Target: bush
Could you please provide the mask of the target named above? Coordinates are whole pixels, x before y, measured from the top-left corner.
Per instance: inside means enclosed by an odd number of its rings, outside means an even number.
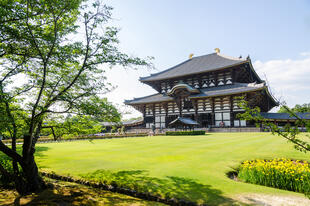
[[[8,172],[9,176],[7,176],[3,175],[0,171],[0,186],[7,187],[5,188],[14,186],[13,169],[12,165],[12,161],[7,159],[2,159],[1,161],[0,159],[0,163],[4,169]],[[2,156],[1,158],[3,158]]]
[[[139,134],[133,133],[127,133],[125,134],[120,134],[122,135],[116,134],[106,134],[103,136],[87,135],[89,136],[75,136],[71,135],[65,136],[59,139],[60,141],[63,140],[84,140],[103,139],[113,138],[130,137],[141,137],[149,135],[146,133],[137,133]],[[37,142],[39,143],[41,142],[45,142],[54,141],[54,138],[49,138],[43,137],[45,138],[40,137]],[[11,139],[9,140],[3,140],[3,143],[7,144],[11,144],[12,140]],[[19,143],[23,143],[23,139],[17,139],[16,142]]]
[[[173,136],[178,135],[205,135],[205,131],[201,130],[197,131],[168,131],[167,130],[166,135],[175,135]]]
[[[310,167],[308,162],[304,161],[287,159],[283,158],[279,159],[267,160],[259,160],[247,161],[243,162],[239,169],[238,178],[246,182],[268,186],[297,192],[305,193],[309,198],[310,190]]]

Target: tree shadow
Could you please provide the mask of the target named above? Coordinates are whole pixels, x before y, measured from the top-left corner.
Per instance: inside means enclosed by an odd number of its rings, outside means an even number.
[[[43,160],[44,159],[48,158],[47,157],[47,156],[44,152],[48,151],[50,148],[45,146],[36,146],[35,151],[35,155],[36,159],[38,157]]]
[[[45,157],[47,156],[42,153],[50,149],[49,147],[43,146],[36,146],[35,149],[35,156],[40,157]],[[0,151],[0,159],[12,160],[11,159],[11,158],[4,154],[4,153]],[[16,150],[18,154],[22,154],[22,147],[16,147],[18,148]]]
[[[83,175],[81,176],[85,179],[116,186],[137,191],[141,193],[149,193],[153,195],[168,199],[174,198],[180,200],[194,202],[199,205],[201,204],[214,205],[231,205],[238,204],[237,201],[227,197],[224,197],[222,191],[214,188],[210,185],[200,183],[193,179],[189,178],[180,177],[172,176],[167,176],[164,178],[153,177],[149,176],[147,170],[137,170],[123,171],[113,172],[106,170],[97,170],[97,171]]]
[[[40,205],[61,205],[65,206],[78,205],[140,205],[141,201],[140,199],[135,198],[128,196],[96,189],[73,183],[54,181],[54,188],[49,188],[40,193],[24,196],[20,196],[15,199],[14,204],[15,205],[39,206]],[[149,205],[157,205],[153,203]]]

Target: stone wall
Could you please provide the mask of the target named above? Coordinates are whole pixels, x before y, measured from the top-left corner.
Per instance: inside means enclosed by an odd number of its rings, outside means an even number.
[[[260,132],[262,131],[261,128],[253,127],[236,127],[228,128],[230,127],[224,128],[217,128],[213,127],[215,128],[194,128],[194,130],[203,130],[207,132]],[[152,132],[152,130],[151,129],[143,128],[139,128],[135,129],[130,129],[125,132],[132,133],[146,133],[148,134]],[[156,129],[155,132],[157,134],[163,134],[167,131],[183,131],[179,129],[177,129],[177,130],[173,128],[166,128],[164,129]]]
[[[261,128],[253,127],[234,127],[232,128],[212,128],[211,127],[210,132],[262,132]]]

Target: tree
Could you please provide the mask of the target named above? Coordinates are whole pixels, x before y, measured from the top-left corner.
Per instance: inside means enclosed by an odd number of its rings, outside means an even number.
[[[56,114],[58,115],[53,114],[49,116],[47,120],[42,127],[42,132],[46,135],[53,135],[55,140],[57,140],[65,135],[75,136],[82,135],[86,135],[99,133],[103,130],[102,126],[99,122],[120,122],[121,115],[118,111],[112,104],[108,102],[106,98],[102,99],[97,98],[96,100],[97,104],[93,103],[89,105],[85,105],[87,110],[91,110],[85,113],[89,115],[67,115],[67,116]]]
[[[308,103],[306,103],[301,105],[297,104],[292,108],[291,109],[289,108],[292,112],[299,113],[310,113],[310,103],[306,104]],[[281,106],[278,112],[279,113],[285,113],[289,112],[287,110],[288,107],[284,105],[282,106]]]
[[[25,131],[26,123],[25,121],[26,113],[22,111],[18,105],[12,102],[9,106],[11,110],[10,115],[14,116],[15,122],[13,126],[10,122],[11,117],[9,116],[8,115],[6,108],[7,108],[5,104],[1,102],[0,103],[0,137],[1,135],[3,139],[12,139],[14,135],[15,136],[21,136]]]
[[[273,135],[277,135],[282,137],[289,141],[289,142],[293,143],[295,149],[304,152],[310,151],[310,136],[306,135],[306,139],[299,137],[298,135],[300,132],[299,127],[306,127],[307,131],[310,131],[310,120],[301,119],[293,110],[289,108],[284,104],[280,107],[292,116],[296,118],[295,125],[287,124],[282,128],[274,123],[269,121],[260,115],[260,107],[252,107],[244,98],[240,98],[239,106],[245,111],[242,113],[238,114],[238,117],[242,119],[255,122],[257,127],[262,127],[272,132]]]
[[[13,160],[16,190],[21,194],[40,191],[45,188],[45,184],[40,175],[34,158],[35,146],[45,120],[52,114],[79,114],[94,115],[97,107],[93,105],[99,105],[99,95],[109,91],[109,85],[106,81],[103,66],[120,65],[124,66],[141,65],[149,65],[148,60],[128,56],[120,51],[117,46],[119,42],[117,38],[118,28],[108,26],[111,15],[111,7],[104,5],[99,1],[86,3],[81,0],[5,0],[0,2],[0,101],[9,123],[13,129],[11,149],[0,140],[0,150]],[[14,103],[25,113],[23,119],[26,123],[25,128],[20,128],[17,123],[16,115],[14,115]],[[24,131],[22,153],[16,152],[16,145],[17,131]],[[17,165],[21,166],[22,172],[18,170]]]

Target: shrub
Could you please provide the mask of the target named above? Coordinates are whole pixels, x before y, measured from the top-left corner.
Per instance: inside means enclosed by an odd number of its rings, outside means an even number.
[[[77,136],[71,135],[65,136],[58,140],[87,140],[111,138],[126,137],[141,137],[149,135],[146,133],[137,133],[139,134],[133,133],[127,133],[125,134],[120,134],[122,135],[114,134],[106,134],[103,136],[87,135],[89,136]],[[38,140],[38,143],[43,142],[54,141],[54,139],[53,138],[49,138],[43,137],[45,138],[40,137]],[[6,144],[11,144],[11,140],[4,140],[2,141]],[[22,143],[23,141],[23,139],[17,139],[16,142],[18,143]]]
[[[310,190],[310,167],[308,162],[304,161],[287,159],[283,158],[277,158],[279,159],[267,160],[259,160],[247,161],[243,162],[239,169],[238,178],[246,182],[268,186],[297,192],[305,193],[309,198]]]
[[[8,176],[5,175],[0,172],[0,186],[7,187],[12,187],[14,184],[13,172],[12,161],[7,159],[2,159],[1,161],[0,159],[0,163],[4,169],[8,172]],[[1,158],[3,158],[2,156]]]
[[[168,131],[167,130],[166,135],[205,135],[205,131],[201,130],[197,131]]]

